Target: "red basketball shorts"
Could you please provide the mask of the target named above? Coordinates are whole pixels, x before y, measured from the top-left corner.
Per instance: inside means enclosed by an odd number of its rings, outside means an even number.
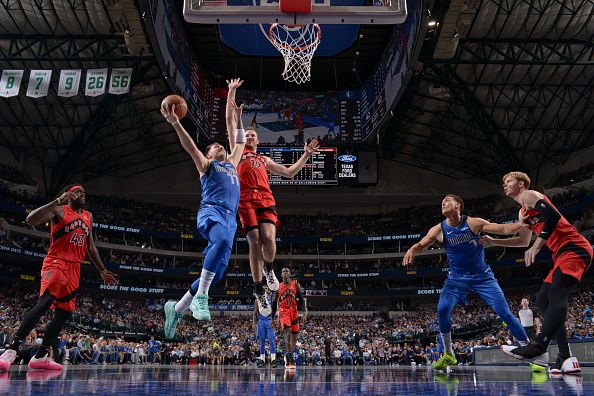
[[[297,334],[300,330],[300,321],[299,323],[297,312],[295,311],[279,310],[279,319],[280,323],[281,331],[284,331],[288,327],[291,329],[292,333]]]
[[[573,243],[567,243],[559,249],[554,258],[554,265],[544,281],[546,283],[552,283],[552,279],[554,271],[559,268],[563,274],[572,276],[579,280],[580,280],[591,264],[593,256],[593,250],[591,245],[587,244],[583,244],[577,245]]]
[[[47,291],[56,298],[51,308],[58,308],[72,312],[76,310],[76,295],[78,294],[80,275],[80,263],[74,262],[69,262],[59,259],[46,257],[43,263],[41,271],[41,276],[40,297]]]
[[[258,229],[260,224],[267,223],[277,226],[279,225],[274,196],[268,193],[255,192],[241,195],[238,211],[241,223],[245,232],[248,232],[254,229]]]

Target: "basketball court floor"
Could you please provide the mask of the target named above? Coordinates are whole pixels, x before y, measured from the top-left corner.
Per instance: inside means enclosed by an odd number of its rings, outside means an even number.
[[[533,374],[527,366],[455,367],[450,374],[436,374],[428,367],[300,367],[295,370],[230,366],[202,366],[153,365],[149,366],[68,366],[62,372],[40,371],[28,371],[23,367],[12,367],[10,372],[0,374],[0,395],[177,395],[320,395],[515,395],[594,395],[594,368],[587,367],[581,376],[560,375],[553,377],[545,373]]]

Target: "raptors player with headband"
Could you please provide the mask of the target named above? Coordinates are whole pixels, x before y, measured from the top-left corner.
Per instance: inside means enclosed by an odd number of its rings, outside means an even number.
[[[290,269],[286,267],[281,270],[282,283],[280,283],[279,288],[273,295],[272,301],[273,309],[272,316],[274,316],[278,307],[278,319],[287,351],[285,357],[285,369],[295,369],[295,362],[293,354],[296,346],[297,338],[301,327],[305,322],[307,313],[307,309],[302,289],[297,280],[292,280]]]
[[[502,239],[483,237],[484,244],[514,247],[529,247],[533,231],[538,235],[531,248],[525,252],[525,263],[527,267],[533,264],[538,253],[545,245],[552,251],[553,267],[545,279],[536,299],[539,308],[544,316],[540,331],[527,346],[516,348],[512,346],[502,346],[502,351],[518,359],[531,362],[542,361],[548,362],[548,347],[553,338],[558,343],[559,354],[554,365],[549,370],[553,373],[577,373],[581,371],[577,359],[571,356],[565,326],[570,295],[579,283],[583,275],[591,264],[593,255],[592,245],[561,214],[545,195],[530,189],[530,178],[524,172],[510,172],[503,177],[503,186],[505,194],[520,204],[519,219],[528,224],[529,228],[522,229],[518,237]]]
[[[100,273],[104,283],[112,285],[118,283],[117,276],[105,269],[93,240],[92,231],[92,214],[84,209],[85,203],[85,190],[80,184],[68,187],[61,196],[53,201],[32,211],[25,220],[32,225],[40,225],[51,221],[51,240],[49,250],[43,262],[41,273],[40,297],[36,305],[23,318],[11,345],[0,357],[0,371],[7,371],[16,357],[20,346],[43,315],[51,308],[55,309],[53,318],[48,324],[41,344],[38,351],[28,364],[28,368],[39,369],[60,370],[62,366],[49,357],[49,352],[63,327],[75,309],[75,303],[80,281],[80,264],[87,254]]]
[[[241,191],[239,209],[239,215],[249,246],[249,258],[252,277],[255,285],[254,290],[254,295],[258,300],[260,313],[264,316],[270,315],[271,309],[267,296],[263,288],[262,279],[264,274],[269,289],[274,292],[280,287],[272,266],[276,253],[276,227],[278,223],[275,200],[270,187],[268,172],[287,178],[293,178],[304,166],[310,157],[319,147],[318,141],[314,139],[304,147],[304,153],[298,161],[288,167],[278,164],[270,158],[257,153],[258,137],[257,132],[253,129],[248,128],[245,132],[246,142],[241,160],[237,168]],[[237,89],[242,85],[243,81],[238,78],[227,81],[229,90],[227,101],[234,103]],[[232,130],[228,138],[232,150],[236,141]]]

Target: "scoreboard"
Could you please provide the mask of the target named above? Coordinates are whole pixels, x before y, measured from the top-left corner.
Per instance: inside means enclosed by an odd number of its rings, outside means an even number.
[[[361,103],[357,100],[351,100],[345,97],[340,99],[340,113],[338,118],[340,123],[341,135],[343,141],[356,142],[362,141],[365,137],[362,131],[361,118]]]
[[[269,173],[270,185],[330,185],[353,186],[365,186],[377,184],[377,153],[364,151],[354,152],[334,147],[322,147],[307,160],[305,165],[292,180]],[[304,148],[288,147],[262,147],[258,147],[258,153],[269,157],[277,163],[287,167],[297,162],[304,152]]]
[[[321,147],[318,151],[313,153],[308,159],[305,165],[292,180],[273,174],[269,174],[271,185],[338,185],[337,158],[337,147]],[[284,147],[258,147],[258,153],[269,157],[275,162],[284,166],[289,166],[298,161],[304,152],[304,148]]]

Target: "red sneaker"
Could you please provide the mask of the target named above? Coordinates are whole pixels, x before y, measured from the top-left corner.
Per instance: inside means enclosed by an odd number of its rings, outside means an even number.
[[[34,357],[29,361],[28,367],[31,369],[56,370],[60,370],[64,367],[61,364],[57,363],[52,359],[48,356],[38,359]]]
[[[4,371],[4,373],[8,371],[11,364],[12,364],[16,357],[16,351],[11,349],[7,349],[0,357],[0,372]]]

